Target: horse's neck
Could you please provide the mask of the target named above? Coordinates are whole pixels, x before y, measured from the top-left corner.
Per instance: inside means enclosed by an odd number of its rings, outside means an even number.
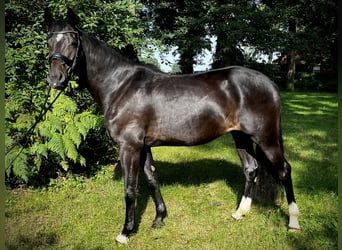
[[[85,83],[87,88],[92,95],[102,108],[105,113],[109,102],[108,100],[123,82],[124,68],[126,72],[131,68],[135,66],[112,50],[99,42],[85,35],[83,38],[82,44],[85,61],[84,70],[80,77]]]

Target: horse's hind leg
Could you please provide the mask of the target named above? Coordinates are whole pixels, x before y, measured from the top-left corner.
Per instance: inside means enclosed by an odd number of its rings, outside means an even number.
[[[243,168],[246,180],[245,185],[244,193],[238,208],[231,216],[236,219],[240,219],[249,212],[250,208],[251,208],[252,198],[253,189],[255,185],[255,179],[257,175],[258,164],[255,158],[255,154],[252,141],[249,135],[239,131],[232,131],[232,133],[236,146],[237,151],[243,166]]]
[[[289,231],[295,231],[300,230],[300,226],[298,221],[299,211],[298,207],[296,203],[293,187],[291,173],[291,167],[285,158],[282,150],[278,142],[271,145],[260,145],[266,156],[275,168],[276,175],[284,186],[288,203],[289,209],[289,223],[288,227]]]
[[[152,196],[153,199],[156,207],[156,216],[153,222],[152,228],[158,228],[163,226],[164,224],[163,219],[167,216],[167,212],[165,204],[162,196],[160,190],[159,183],[156,176],[154,167],[152,164],[153,161],[152,156],[151,149],[146,147],[143,151],[142,158],[144,160],[143,167],[145,176],[148,183],[150,187]]]

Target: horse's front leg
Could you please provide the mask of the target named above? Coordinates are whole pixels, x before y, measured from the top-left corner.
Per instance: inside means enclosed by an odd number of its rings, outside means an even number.
[[[116,241],[120,243],[126,244],[129,240],[129,236],[136,230],[135,223],[135,212],[136,198],[138,179],[138,173],[140,162],[141,149],[134,147],[125,145],[120,147],[120,162],[122,167],[124,179],[124,192],[126,207],[125,220],[124,227],[121,234],[116,237]]]
[[[156,207],[156,216],[153,222],[152,228],[159,228],[163,226],[164,224],[163,219],[167,216],[167,212],[165,204],[162,196],[160,190],[159,183],[156,176],[154,167],[152,164],[153,161],[152,156],[151,148],[148,147],[143,150],[142,157],[143,162],[142,163],[146,179],[150,187],[152,196],[153,199]]]

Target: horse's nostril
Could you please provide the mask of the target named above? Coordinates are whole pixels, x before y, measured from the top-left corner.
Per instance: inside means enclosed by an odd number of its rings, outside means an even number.
[[[60,74],[59,77],[59,82],[64,82],[65,81],[65,77],[64,74]]]
[[[47,77],[47,80],[51,85],[58,84],[56,85],[64,83],[66,79],[65,75],[61,72],[50,72]]]

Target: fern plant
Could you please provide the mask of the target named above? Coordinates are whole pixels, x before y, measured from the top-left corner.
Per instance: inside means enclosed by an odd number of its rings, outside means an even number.
[[[59,163],[64,170],[68,170],[68,162],[72,161],[81,165],[86,166],[86,159],[78,151],[81,142],[85,140],[89,130],[95,128],[99,122],[99,117],[89,111],[85,111],[81,113],[78,113],[77,105],[71,98],[63,94],[62,94],[55,103],[51,112],[47,113],[46,119],[37,126],[38,134],[44,142],[43,144],[36,142],[32,147],[35,151],[38,157],[35,162],[38,166],[41,161],[40,157],[45,157],[47,150],[56,153],[60,159]],[[51,98],[53,98],[56,93],[54,90]]]
[[[79,148],[82,142],[84,142],[90,130],[101,124],[101,120],[100,116],[96,115],[89,110],[81,112],[78,110],[76,102],[65,94],[61,94],[59,98],[54,104],[52,110],[47,113],[45,119],[36,126],[35,133],[29,139],[28,145],[24,148],[16,147],[6,156],[6,178],[14,176],[22,181],[27,183],[32,176],[37,174],[41,169],[41,167],[50,167],[45,164],[48,160],[60,165],[66,172],[71,162],[85,166],[87,161],[84,156],[79,153]],[[10,136],[6,135],[6,144],[11,145],[14,140]],[[58,91],[52,91],[50,99],[54,99]]]

